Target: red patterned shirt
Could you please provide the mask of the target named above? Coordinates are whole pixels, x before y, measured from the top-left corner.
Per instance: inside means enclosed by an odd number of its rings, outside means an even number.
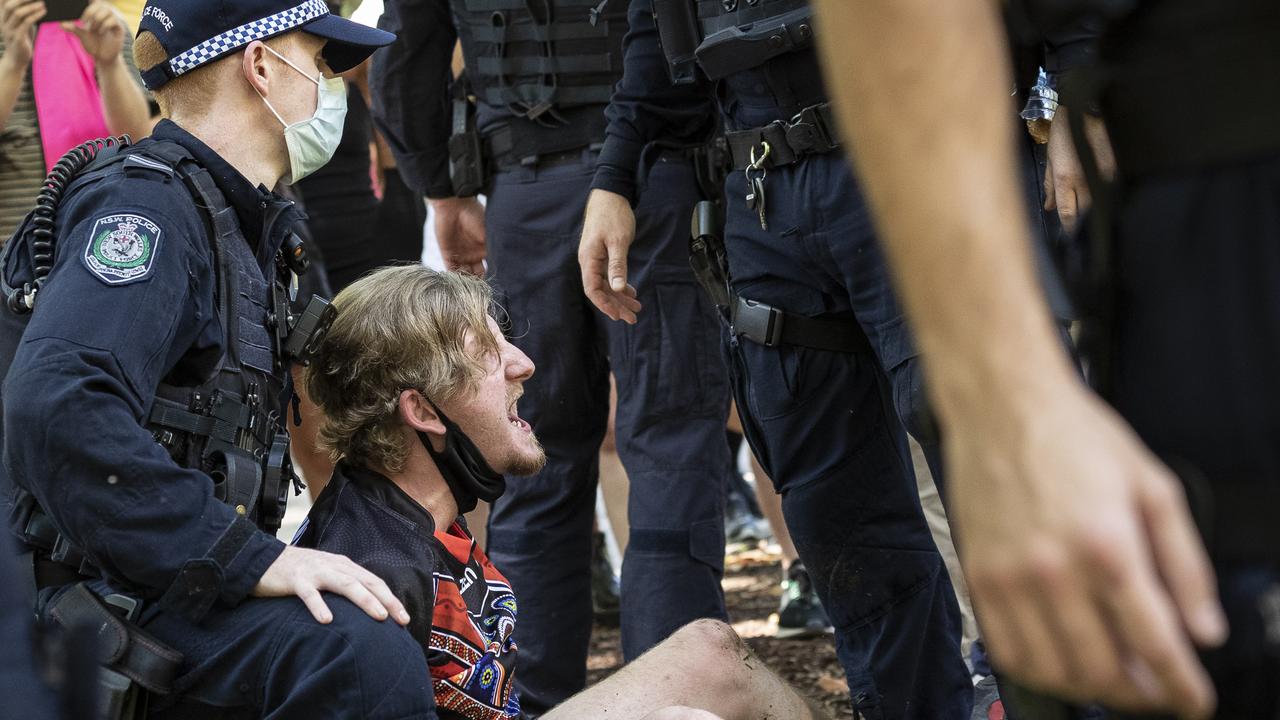
[[[517,616],[516,600],[508,582],[478,547],[461,518],[445,530],[436,530],[431,515],[383,475],[341,462],[301,528],[294,544],[343,554],[380,576],[406,607],[412,618],[408,629],[424,648],[430,670],[438,716],[444,720],[505,720],[520,717],[520,706],[513,682],[518,649],[512,640]]]

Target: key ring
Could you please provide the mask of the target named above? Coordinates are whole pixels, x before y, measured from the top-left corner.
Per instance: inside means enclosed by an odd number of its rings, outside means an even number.
[[[753,182],[752,171],[761,171],[760,179],[763,180],[767,175],[767,168],[762,167],[771,154],[771,147],[768,141],[761,140],[760,145],[762,149],[761,154],[758,159],[756,155],[757,148],[753,145],[750,150],[750,163],[744,170],[744,175],[749,186]]]
[[[750,150],[750,161],[749,170],[761,170],[765,161],[771,156],[771,146],[768,141],[762,140],[760,144],[762,149],[762,153],[758,159],[756,156],[756,147],[752,146]]]

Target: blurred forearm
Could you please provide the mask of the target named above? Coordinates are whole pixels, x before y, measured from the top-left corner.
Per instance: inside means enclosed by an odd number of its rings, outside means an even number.
[[[25,64],[19,65],[7,52],[4,56],[0,56],[0,133],[4,130],[16,104],[19,93],[25,80],[27,67]]]
[[[146,98],[128,66],[121,58],[111,63],[99,63],[97,67],[99,83],[105,118],[108,128],[112,134],[129,134],[135,141],[150,134],[152,125],[149,108]]]
[[[818,0],[824,28],[842,41],[822,44],[845,137],[853,139],[853,153],[914,329],[922,347],[933,394],[944,423],[997,414],[1003,400],[1036,397],[1035,390],[1073,377],[1034,274],[1025,212],[1016,185],[1012,119],[1008,99],[1010,69],[997,4],[988,0],[859,0]]]

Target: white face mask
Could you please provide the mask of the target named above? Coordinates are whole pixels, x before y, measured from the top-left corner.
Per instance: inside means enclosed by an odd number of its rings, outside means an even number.
[[[270,52],[317,85],[317,108],[312,118],[289,125],[259,91],[263,101],[285,128],[284,133],[290,161],[290,172],[281,180],[286,184],[292,184],[313,173],[331,160],[341,142],[347,110],[347,94],[345,84],[341,78],[313,78],[288,59],[268,46],[263,45]]]

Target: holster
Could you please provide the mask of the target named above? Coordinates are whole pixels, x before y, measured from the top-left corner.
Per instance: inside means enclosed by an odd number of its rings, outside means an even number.
[[[137,625],[135,621],[141,606],[139,600],[116,593],[101,599],[82,582],[68,587],[43,608],[42,617],[68,633],[76,632],[81,628],[95,628],[99,662],[101,669],[99,677],[100,707],[108,720],[129,720],[146,716],[147,692],[166,694],[172,692],[173,684],[183,660],[182,654],[166,645]]]
[[[711,141],[692,150],[690,156],[695,174],[695,178],[703,199],[723,205],[725,180],[732,169],[732,159],[727,141],[724,135],[718,133]]]
[[[698,282],[721,313],[727,317],[730,304],[729,276],[727,258],[723,237],[724,221],[722,208],[716,202],[705,200],[696,204],[692,218],[689,250],[691,267]]]
[[[448,143],[450,180],[456,197],[472,197],[482,192],[487,180],[482,138],[475,122],[475,105],[464,96],[453,99],[452,133]]]

